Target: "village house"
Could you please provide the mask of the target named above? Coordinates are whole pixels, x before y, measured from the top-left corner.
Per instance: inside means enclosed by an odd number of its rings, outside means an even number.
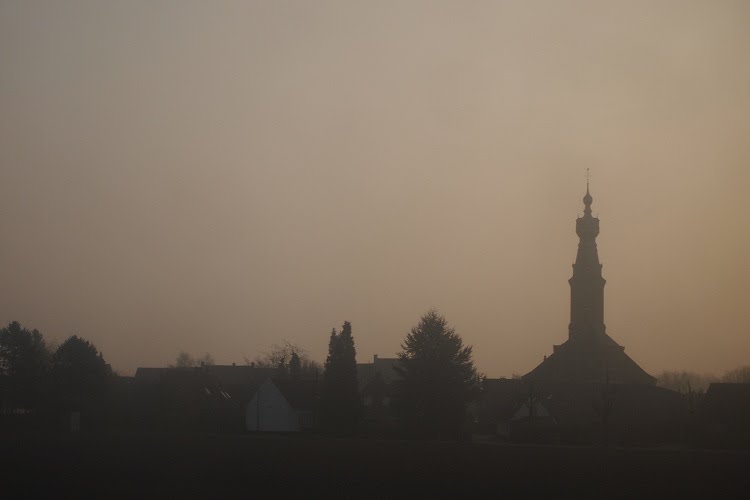
[[[267,378],[259,387],[249,402],[245,405],[245,414],[246,430],[257,432],[297,432],[315,429],[316,422],[315,417],[318,398],[316,381],[307,380],[277,379]]]
[[[711,383],[698,408],[695,428],[697,444],[704,446],[717,447],[750,448],[750,384],[744,383]]]
[[[395,369],[399,362],[399,358],[387,358],[379,357],[376,353],[372,363],[357,363],[357,372],[359,391],[362,398],[363,410],[363,418],[365,424],[386,423],[392,423],[396,420],[391,407],[392,398],[396,389],[395,383],[400,379],[400,375]]]
[[[263,368],[245,365],[204,365],[199,367],[137,368],[131,393],[134,423],[138,426],[163,430],[202,430],[216,432],[268,431],[279,432],[294,432],[311,429],[315,426],[315,413],[318,394],[318,380],[294,379],[274,368]]]

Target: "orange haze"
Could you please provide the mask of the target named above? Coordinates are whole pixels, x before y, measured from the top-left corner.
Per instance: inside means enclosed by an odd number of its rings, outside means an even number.
[[[670,368],[717,372],[750,362],[750,28],[750,3],[743,1],[354,2],[350,1],[135,2],[22,1],[0,3],[0,322],[19,321],[59,341],[74,332],[93,341],[119,372],[171,363],[179,350],[211,353],[218,363],[242,362],[284,339],[307,347],[313,358],[324,360],[330,328],[352,321],[359,361],[396,353],[406,332],[428,308],[436,306],[474,349],[477,364],[489,377],[527,372],[568,335],[569,279],[576,249],[575,217],[582,209],[586,168],[592,168],[593,210],[602,219],[599,252],[604,265],[606,330],[651,374]]]

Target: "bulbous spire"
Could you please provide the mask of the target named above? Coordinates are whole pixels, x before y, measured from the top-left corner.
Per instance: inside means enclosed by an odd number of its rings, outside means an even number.
[[[587,190],[583,200],[585,206],[584,213],[589,214],[591,213],[591,206],[593,199],[589,191],[589,184],[587,181]]]

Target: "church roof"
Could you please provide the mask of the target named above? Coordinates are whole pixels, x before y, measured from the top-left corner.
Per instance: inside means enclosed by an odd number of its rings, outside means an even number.
[[[565,382],[605,382],[608,377],[611,383],[631,383],[652,385],[657,380],[647,373],[624,352],[624,348],[620,346],[606,334],[602,333],[598,336],[584,340],[571,339],[560,345],[555,347],[555,352],[529,373],[523,376],[523,380],[531,380]]]

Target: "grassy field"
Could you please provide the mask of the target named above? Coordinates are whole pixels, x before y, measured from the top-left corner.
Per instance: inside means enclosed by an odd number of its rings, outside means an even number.
[[[95,434],[53,435],[30,434],[0,437],[2,463],[3,498],[98,497],[228,497],[267,498],[280,497],[389,498],[438,497],[695,498],[746,498],[750,487],[750,453],[742,452],[671,449],[634,449],[509,445],[481,443],[431,442],[324,438],[320,436]]]

